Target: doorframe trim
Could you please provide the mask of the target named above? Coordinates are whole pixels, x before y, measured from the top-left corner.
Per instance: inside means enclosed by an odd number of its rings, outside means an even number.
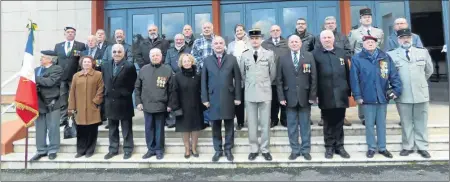
[[[91,34],[95,34],[98,29],[104,29],[105,23],[104,25],[105,17],[104,0],[99,0],[95,1],[91,1]]]

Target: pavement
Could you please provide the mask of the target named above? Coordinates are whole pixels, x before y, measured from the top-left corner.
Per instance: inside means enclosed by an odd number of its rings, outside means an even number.
[[[72,169],[68,170],[2,170],[1,180],[4,181],[99,181],[449,181],[449,176],[448,163],[444,164],[418,165],[392,166],[348,167],[284,168],[266,168],[248,169],[244,168],[230,169],[115,169],[111,170],[101,169],[77,170]]]

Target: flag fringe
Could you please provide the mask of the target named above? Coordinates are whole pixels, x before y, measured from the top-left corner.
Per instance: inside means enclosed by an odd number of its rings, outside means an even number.
[[[15,105],[16,103],[16,108],[18,108],[22,110],[26,110],[30,111],[35,114],[36,114],[28,123],[24,123],[26,127],[30,127],[38,117],[39,115],[39,114],[38,110],[35,109],[20,102],[17,102],[16,100]],[[16,113],[17,115],[17,112]],[[20,116],[19,117],[20,119]]]

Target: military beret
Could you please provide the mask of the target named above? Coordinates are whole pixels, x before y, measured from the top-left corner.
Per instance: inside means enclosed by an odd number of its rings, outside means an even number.
[[[253,30],[249,30],[249,36],[252,37],[261,37],[262,35],[261,30],[259,29],[251,29]]]
[[[401,29],[396,32],[398,37],[407,36],[411,36],[412,34],[410,29],[408,28],[404,29]]]
[[[74,27],[70,26],[66,26],[64,29],[64,31],[66,31],[70,29],[74,30],[75,32],[76,30]]]
[[[363,36],[362,40],[364,41],[368,40],[372,40],[377,41],[377,38],[369,35],[365,35],[367,36]]]
[[[57,56],[56,52],[52,50],[44,50],[40,52],[42,53],[41,54],[48,56]]]
[[[368,15],[372,15],[371,9],[369,8],[362,8],[364,9],[360,9],[360,16]]]

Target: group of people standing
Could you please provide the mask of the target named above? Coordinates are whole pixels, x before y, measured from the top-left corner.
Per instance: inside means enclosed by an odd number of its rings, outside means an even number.
[[[148,25],[148,37],[134,48],[124,42],[124,31],[119,29],[114,32],[114,43],[106,43],[103,30],[98,30],[96,36],[89,36],[87,46],[74,40],[76,29],[70,26],[65,29],[66,41],[56,45],[54,51],[44,51],[41,60],[42,67],[36,68],[36,82],[38,87],[40,115],[36,123],[37,133],[36,140],[38,152],[31,160],[36,160],[48,154],[51,160],[55,158],[59,148],[59,130],[56,121],[66,122],[68,116],[75,115],[78,132],[76,157],[93,156],[97,138],[98,126],[107,118],[109,129],[109,151],[104,158],[109,159],[117,155],[119,150],[119,122],[122,128],[124,159],[130,158],[134,149],[132,123],[135,107],[144,113],[145,135],[148,151],[142,158],[146,159],[153,156],[163,160],[165,143],[164,132],[168,112],[176,117],[175,131],[181,132],[185,148],[185,158],[198,157],[197,144],[200,131],[211,125],[215,153],[211,161],[218,161],[224,154],[228,161],[234,161],[232,150],[234,143],[234,117],[238,118],[236,130],[242,129],[246,120],[249,134],[250,152],[248,159],[253,160],[260,154],[268,161],[273,160],[270,151],[270,128],[280,123],[287,128],[291,150],[290,161],[302,156],[307,160],[311,160],[311,105],[318,104],[321,111],[321,120],[318,124],[324,127],[325,157],[331,159],[335,153],[344,158],[350,158],[344,147],[344,125],[352,125],[344,117],[349,104],[349,97],[353,96],[359,107],[359,117],[366,126],[367,157],[372,158],[377,152],[388,158],[394,157],[386,148],[386,121],[387,105],[392,98],[396,101],[402,128],[402,147],[401,156],[409,155],[416,148],[423,157],[428,158],[427,119],[429,97],[427,80],[433,72],[432,62],[427,50],[423,48],[417,35],[411,33],[404,18],[395,20],[395,36],[389,36],[389,52],[382,51],[384,34],[382,30],[372,26],[372,14],[370,9],[360,9],[360,27],[351,31],[348,37],[338,32],[335,17],[325,17],[324,30],[317,37],[307,32],[306,18],[297,19],[295,32],[286,39],[281,36],[281,28],[275,24],[270,29],[270,38],[263,41],[261,29],[252,29],[247,32],[244,25],[235,25],[235,40],[226,45],[222,37],[213,34],[213,25],[208,22],[202,25],[202,35],[196,39],[192,36],[192,28],[186,24],[182,32],[174,36],[174,46],[170,47],[168,41],[158,36],[158,26]],[[225,143],[222,138],[222,121],[225,128]],[[49,132],[50,144],[45,141],[47,128]],[[262,133],[258,141],[258,127]]]

